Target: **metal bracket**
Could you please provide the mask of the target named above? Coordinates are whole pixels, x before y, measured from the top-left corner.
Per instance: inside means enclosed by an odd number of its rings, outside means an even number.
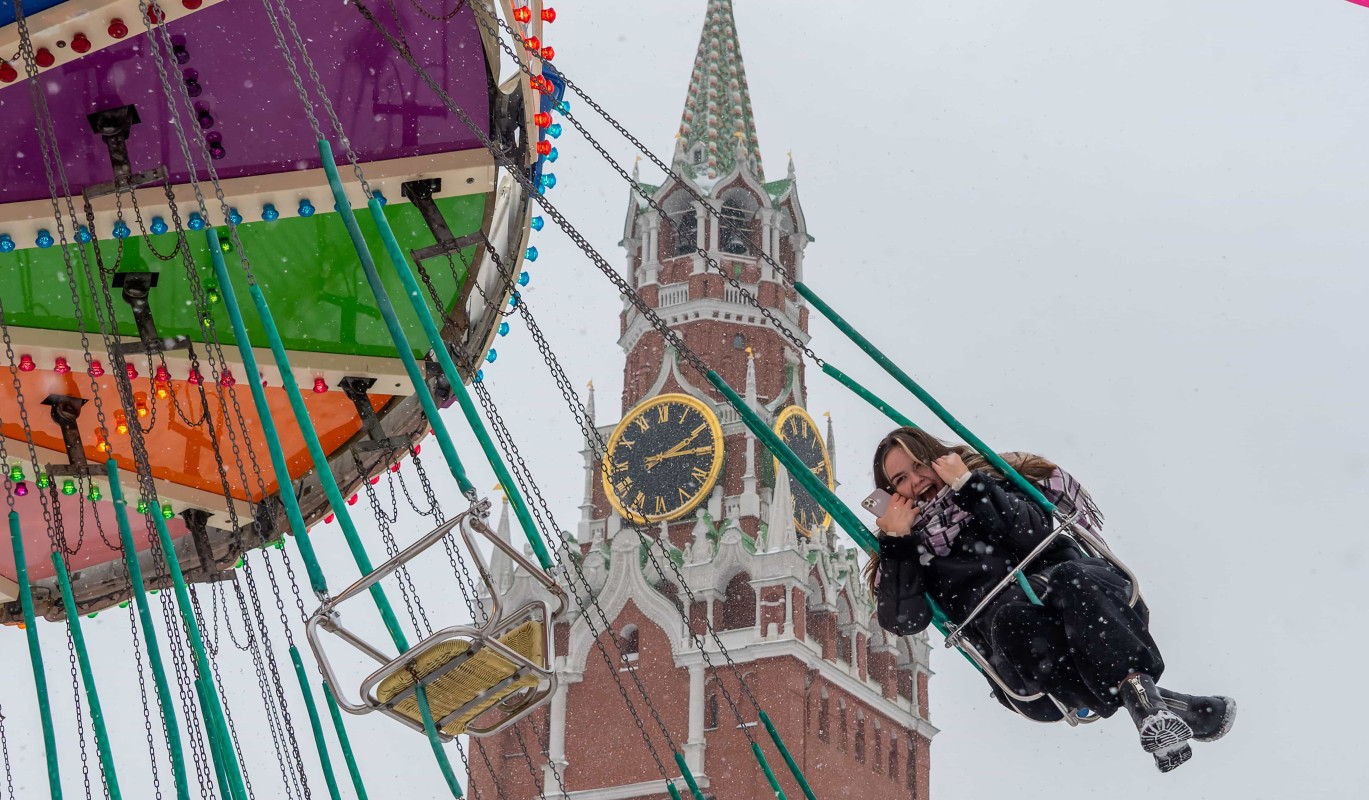
[[[211,544],[208,539],[207,524],[210,514],[200,509],[187,509],[180,514],[191,534],[192,543],[198,559],[200,570],[206,573],[219,571],[213,556]]]
[[[150,291],[158,284],[159,272],[121,272],[114,275],[112,283],[114,287],[122,289],[121,297],[129,306],[134,316],[140,342],[136,343],[119,343],[118,350],[121,355],[136,355],[148,353],[158,353],[189,348],[189,337],[182,335],[159,337],[150,306]]]
[[[48,474],[54,476],[86,476],[104,470],[89,463],[85,454],[78,423],[82,408],[88,401],[84,398],[54,394],[46,397],[41,403],[50,406],[51,417],[61,430],[68,461],[68,465],[49,465]]]
[[[164,184],[167,179],[168,171],[165,165],[138,173],[133,173],[128,149],[128,141],[132,126],[141,122],[135,105],[126,106],[94,112],[86,116],[92,131],[103,138],[108,149],[114,177],[113,181],[86,186],[81,193],[87,201],[97,197],[128,191],[151,184]]]
[[[342,379],[338,385],[354,405],[361,420],[363,429],[372,441],[356,443],[356,449],[365,452],[383,450],[407,449],[410,445],[409,439],[402,437],[388,437],[368,398],[367,392],[376,383],[375,379],[362,377],[350,376]]]
[[[484,241],[484,232],[478,232],[459,238],[454,237],[445,219],[438,208],[433,198],[434,194],[441,191],[442,181],[438,178],[409,181],[401,184],[401,195],[410,200],[419,211],[437,243],[417,250],[409,251],[417,263],[436,256],[455,253],[464,248]]]

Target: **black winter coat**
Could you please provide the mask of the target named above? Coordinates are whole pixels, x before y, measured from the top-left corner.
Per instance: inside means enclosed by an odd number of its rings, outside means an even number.
[[[883,628],[900,636],[923,631],[931,622],[931,611],[923,593],[930,594],[952,622],[960,622],[1021,560],[1049,534],[1052,526],[1044,511],[1016,487],[998,478],[976,471],[960,490],[952,494],[952,501],[971,515],[953,541],[949,555],[932,557],[926,565],[921,564],[918,532],[902,537],[880,536],[880,560],[875,589],[878,621]],[[1027,570],[1028,577],[1053,565],[1081,557],[1066,538],[1042,552]],[[1022,597],[1019,589],[1012,585],[999,596]],[[1032,582],[1040,592],[1045,583]]]

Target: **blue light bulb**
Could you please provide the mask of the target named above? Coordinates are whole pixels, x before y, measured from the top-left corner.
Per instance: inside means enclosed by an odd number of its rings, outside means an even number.
[[[507,336],[510,330],[510,325],[506,322],[501,322],[497,333],[501,336]]]
[[[531,247],[528,247],[525,252],[525,259],[529,261],[536,261],[539,255],[537,248],[535,246]]]
[[[554,104],[554,109],[561,114],[568,114],[570,110],[570,106],[569,102],[565,100],[561,100]]]
[[[152,234],[159,235],[166,233],[169,229],[169,227],[163,218],[159,216],[154,216],[149,227]],[[80,234],[78,230],[78,238]]]
[[[274,204],[268,203],[263,205],[262,214],[262,219],[266,221],[274,221],[278,219],[280,215]]]
[[[115,222],[112,232],[116,239],[125,239],[131,234],[131,230],[125,221],[121,219]]]
[[[539,183],[542,188],[547,189],[554,188],[558,182],[554,173],[543,173],[539,180]]]
[[[552,163],[556,162],[559,158],[559,152],[558,148],[553,147],[546,157],[547,161]]]
[[[543,229],[545,224],[544,219],[540,216],[535,216],[531,218],[531,223],[530,223],[532,230],[539,231]]]
[[[559,138],[563,130],[561,123],[554,123],[546,129],[546,134],[553,138]]]
[[[49,248],[56,242],[49,231],[45,229],[39,231],[36,240],[36,245],[40,248]]]
[[[530,276],[528,272],[524,271],[519,274],[518,280],[518,284],[521,286],[527,286],[530,281]]]
[[[84,225],[80,225],[77,230],[76,237],[78,241],[83,244],[89,243],[94,239],[88,227]]]
[[[316,209],[308,199],[304,199],[300,201],[298,208],[298,215],[302,217],[309,217],[313,215]]]
[[[197,212],[192,212],[189,216],[187,222],[187,227],[192,230],[197,231],[203,230],[206,226],[206,223],[203,217]]]
[[[0,234],[0,252],[8,253],[14,251],[17,246],[10,234]]]
[[[491,348],[485,356],[485,360],[490,363],[494,363],[497,358],[497,352],[495,349]]]
[[[515,290],[512,294],[510,302],[512,307],[516,308],[519,304],[521,297],[520,293]]]
[[[377,201],[379,205],[383,207],[388,203],[388,199],[384,196],[382,192],[377,190],[372,193],[373,198]]]
[[[236,208],[229,208],[228,220],[232,225],[236,226],[242,223],[243,218]]]
[[[476,383],[483,382],[484,377],[483,369],[478,369],[475,374],[475,379]]]

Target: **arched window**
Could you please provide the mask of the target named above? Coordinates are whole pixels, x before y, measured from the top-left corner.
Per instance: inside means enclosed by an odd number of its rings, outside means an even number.
[[[722,630],[729,630],[752,627],[756,624],[756,592],[750,584],[750,577],[748,573],[742,572],[734,576],[728,585],[720,616],[718,628]]]
[[[622,629],[619,636],[619,647],[622,657],[625,666],[634,665],[638,659],[639,649],[639,634],[637,626],[629,624]]]
[[[847,709],[844,700],[839,700],[838,704],[839,710],[839,749],[843,751],[847,750],[848,740]]]
[[[861,763],[865,763],[866,751],[865,722],[863,712],[858,711],[856,717],[855,747],[854,747],[856,760]]]
[[[711,693],[707,696],[705,712],[705,730],[716,730],[719,726],[719,707],[717,693]]]
[[[663,226],[667,229],[664,241],[671,243],[665,248],[665,255],[670,256],[685,255],[695,252],[697,245],[697,229],[698,225],[697,214],[686,191],[677,191],[671,195],[663,207],[666,213],[667,223]]]
[[[898,736],[896,731],[890,738],[889,746],[888,769],[888,774],[891,781],[898,781],[898,762],[899,758],[898,745]]]
[[[916,745],[914,740],[910,737],[907,744],[907,750],[905,772],[905,785],[908,791],[908,797],[916,797],[917,774],[916,751]]]
[[[818,717],[818,736],[821,741],[830,741],[830,702],[827,690],[823,688],[820,693],[820,699]]]
[[[723,195],[723,205],[720,224],[720,237],[719,248],[722,252],[733,255],[752,255],[755,251],[755,219],[758,205],[754,197],[748,192],[741,190],[730,190]]]
[[[874,744],[874,767],[877,772],[883,769],[883,744],[882,729],[878,719],[873,722],[873,731],[872,736]]]

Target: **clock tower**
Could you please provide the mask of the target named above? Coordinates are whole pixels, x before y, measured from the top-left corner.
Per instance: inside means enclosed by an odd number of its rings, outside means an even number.
[[[626,355],[618,420],[598,427],[608,452],[601,460],[588,440],[583,446],[584,484],[573,552],[608,622],[573,607],[556,633],[556,667],[561,681],[549,707],[534,717],[549,750],[537,778],[505,761],[521,750],[512,732],[477,741],[488,760],[471,758],[473,786],[495,768],[509,797],[574,795],[577,800],[668,798],[661,769],[641,740],[649,737],[668,765],[673,744],[708,796],[762,800],[774,796],[752,755],[748,732],[759,740],[789,797],[803,796],[768,741],[749,702],[737,704],[741,720],[722,699],[743,697],[736,673],[717,653],[702,620],[715,628],[750,690],[774,723],[818,797],[928,798],[930,741],[937,731],[928,720],[928,645],[924,637],[891,637],[878,627],[856,549],[835,532],[828,517],[741,422],[735,410],[683,362],[633,305],[624,301],[618,343]],[[635,171],[624,222],[625,276],[644,301],[780,435],[817,477],[836,487],[831,418],[820,424],[808,411],[802,355],[698,252],[705,251],[765,309],[807,342],[808,310],[788,279],[766,262],[762,253],[802,280],[810,237],[791,156],[784,178],[766,181],[731,0],[709,0],[671,165],[674,175],[649,184]],[[537,589],[497,553],[493,565],[502,603],[514,608]],[[676,567],[663,579],[643,555],[635,527],[666,541]],[[690,632],[709,642],[710,652],[701,655]],[[641,199],[638,189],[657,202],[665,218]],[[652,700],[645,708],[636,685]]]

